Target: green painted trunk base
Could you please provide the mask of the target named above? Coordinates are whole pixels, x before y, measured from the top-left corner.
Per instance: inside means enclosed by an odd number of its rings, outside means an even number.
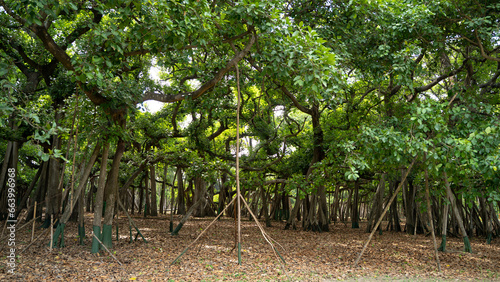
[[[116,226],[116,241],[119,241],[119,227],[117,223]]]
[[[102,234],[102,241],[103,245],[110,249],[112,248],[112,225],[105,225],[107,224],[103,225]]]
[[[464,246],[464,252],[467,252],[472,253],[472,251],[469,239],[466,235],[464,238],[463,236]]]
[[[241,243],[238,243],[238,265],[241,265]]]
[[[440,247],[439,246],[438,251],[445,252],[446,250],[446,235],[442,235],[442,241]]]
[[[492,234],[493,233],[489,232],[487,238],[487,244],[491,244],[492,238]]]
[[[130,243],[134,242],[133,241],[132,228],[132,227],[133,226],[129,226],[130,238]]]
[[[61,224],[58,224],[56,229],[54,232],[52,240],[52,245],[54,248],[57,247],[65,247],[64,242],[64,232],[65,224],[59,223]],[[57,243],[59,239],[60,236],[60,239],[59,244]],[[50,247],[50,242],[49,245]],[[50,224],[49,225],[50,227]]]
[[[172,233],[173,231],[173,222],[171,221],[169,225],[169,232]]]
[[[353,229],[358,228],[359,228],[359,222],[355,221],[352,222],[352,227]]]
[[[92,236],[92,244],[91,253],[98,253],[100,249],[100,244],[94,236]],[[102,238],[100,226],[93,226],[93,232],[97,238],[103,239]]]
[[[178,233],[183,226],[183,223],[179,223],[176,227],[175,230],[170,234],[173,236],[179,235],[178,234]]]
[[[84,245],[85,233],[85,228],[84,224],[83,226],[78,225],[78,231],[79,243],[80,245]]]

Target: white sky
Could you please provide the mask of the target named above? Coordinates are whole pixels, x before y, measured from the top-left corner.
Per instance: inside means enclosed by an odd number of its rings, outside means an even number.
[[[157,112],[164,106],[163,102],[154,101],[152,100],[148,100],[143,103],[144,107],[145,107],[147,112],[149,112],[153,114]],[[159,76],[160,69],[158,67],[154,66],[155,67],[150,68],[149,74],[152,79],[158,82],[160,81]]]

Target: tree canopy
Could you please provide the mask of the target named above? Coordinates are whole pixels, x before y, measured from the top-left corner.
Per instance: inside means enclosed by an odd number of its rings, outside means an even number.
[[[155,217],[157,211],[200,216],[218,216],[235,195],[237,113],[240,117],[240,173],[242,192],[250,205],[270,226],[273,220],[287,220],[287,228],[297,228],[297,222],[309,231],[328,231],[330,222],[350,220],[358,228],[358,221],[367,219],[370,232],[390,197],[402,188],[387,219],[395,230],[401,231],[399,214],[406,219],[406,233],[427,232],[429,220],[446,243],[446,229],[462,227],[460,233],[468,250],[466,238],[474,233],[489,238],[500,235],[500,224],[496,216],[500,208],[500,4],[494,1],[448,0],[444,1],[390,0],[319,1],[315,0],[174,1],[116,0],[112,1],[0,0],[0,152],[4,159],[0,176],[0,218],[11,216],[7,206],[7,168],[17,167],[17,217],[26,207],[28,220],[41,215],[47,228],[52,220],[60,220],[53,243],[64,246],[64,226],[72,214],[86,216],[76,205],[78,201],[93,206],[95,231],[106,246],[111,247],[113,216],[121,210]],[[146,112],[143,102],[153,100],[164,104],[158,112]],[[423,189],[428,185],[433,206],[426,206]],[[241,95],[241,112],[236,112],[238,87]],[[43,203],[43,209],[34,214],[34,202]],[[447,215],[449,204],[461,212]],[[433,210],[434,219],[422,214],[425,209]],[[342,202],[350,208],[347,214],[341,212]],[[156,78],[153,69],[160,70]]]

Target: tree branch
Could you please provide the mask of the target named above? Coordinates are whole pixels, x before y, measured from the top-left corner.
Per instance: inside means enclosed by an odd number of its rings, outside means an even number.
[[[170,95],[151,91],[145,93],[142,99],[142,102],[149,100],[153,100],[166,103],[170,103],[174,102],[181,101],[187,98],[196,99],[215,86],[224,76],[228,71],[232,68],[245,56],[246,56],[256,41],[255,34],[252,34],[251,38],[243,50],[237,54],[233,59],[229,61],[223,69],[219,70],[213,78],[199,87],[197,90],[190,92]]]

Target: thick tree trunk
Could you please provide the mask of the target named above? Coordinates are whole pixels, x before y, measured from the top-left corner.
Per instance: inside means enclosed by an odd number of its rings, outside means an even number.
[[[228,173],[224,172],[221,177],[221,184],[219,193],[219,197],[218,210],[217,212],[218,214],[222,212],[222,210],[224,210],[226,202],[227,194],[227,174]]]
[[[263,186],[261,186],[260,189],[261,189],[261,193],[263,206],[263,210],[266,226],[267,227],[272,227],[271,222],[268,210],[267,194]]]
[[[198,203],[196,202],[201,201],[201,204],[199,204],[193,213],[193,216],[198,217],[203,217],[207,214],[204,212],[206,212],[205,208],[206,208],[207,201],[205,197],[206,192],[206,184],[204,180],[200,177],[198,176],[194,178],[193,182],[194,186],[193,203]]]
[[[401,232],[401,227],[398,212],[397,197],[393,202],[390,208],[391,224],[391,229],[392,231]],[[393,180],[392,179],[389,186],[390,188],[391,196],[397,186],[397,182]]]
[[[458,224],[462,233],[464,244],[464,251],[467,252],[472,253],[470,242],[468,237],[463,223],[462,218],[458,209],[455,196],[451,190],[447,177],[446,172],[443,173],[443,174],[447,195],[452,205],[452,207],[455,217],[458,222]]]
[[[133,186],[131,186],[131,192],[130,190],[131,196],[131,214],[133,215],[135,210],[136,202],[136,198],[135,187]]]
[[[168,169],[167,165],[164,165],[163,180],[161,191],[160,200],[160,205],[159,210],[160,214],[164,214],[165,212],[166,206],[165,208],[166,199],[165,197],[166,191],[167,175]]]
[[[367,233],[370,233],[372,230],[372,228],[376,221],[380,216],[382,212],[383,208],[382,206],[383,204],[383,197],[385,189],[385,174],[382,174],[377,190],[374,196],[372,208],[370,212],[369,218],[366,230]],[[379,229],[381,232],[381,229],[379,225]]]
[[[104,204],[104,193],[106,180],[107,170],[107,166],[110,143],[106,142],[107,143],[103,146],[103,150],[101,158],[99,179],[96,193],[95,198],[94,212],[93,227],[93,232],[102,242],[101,226]],[[100,245],[97,239],[92,235],[92,244],[91,253],[95,253],[99,252]]]
[[[45,183],[48,165],[48,162],[42,162],[41,167],[41,173],[40,178],[36,187],[34,194],[34,198],[32,202],[33,202],[28,211],[26,219],[26,222],[30,221],[32,218],[41,216],[42,212],[41,211],[42,209],[38,207],[36,213],[36,215],[32,214],[34,213],[34,207],[33,203],[36,201],[37,203],[41,203],[42,195],[43,195],[44,187],[46,187],[46,183]]]
[[[290,206],[289,202],[290,202],[289,198],[286,192],[285,191],[285,185],[283,182],[282,191],[282,199],[283,215],[283,219],[287,221],[290,216]],[[258,202],[258,201],[259,200],[255,201]]]
[[[175,191],[174,187],[176,179],[176,175],[174,175],[173,180],[173,182],[171,188],[171,194],[170,211],[170,217],[169,228],[169,232],[173,232],[173,215],[175,211],[174,212],[175,200]]]
[[[85,188],[81,190],[80,198],[79,196],[78,201],[78,233],[79,243],[80,245],[84,245],[85,233],[85,229],[84,220],[85,216],[84,211]]]
[[[7,150],[5,156],[0,175],[0,220],[3,220],[7,219],[9,213],[8,210],[8,190],[9,186],[7,184],[8,176],[7,178],[9,169],[14,169],[14,178],[17,182],[18,174],[18,154],[20,146],[19,142],[8,141]],[[16,198],[20,198],[20,195],[16,195]],[[16,188],[16,194],[18,194],[18,192]]]
[[[157,204],[157,198],[156,179],[155,167],[156,166],[152,165],[150,167],[150,171],[151,191],[151,203],[150,212],[152,216],[156,216],[158,215]]]
[[[66,205],[64,212],[61,217],[60,222],[55,233],[53,237],[53,246],[57,246],[57,242],[60,235],[61,239],[59,246],[64,248],[64,230],[65,226],[69,219],[71,215],[75,205],[81,195],[81,192],[85,187],[92,168],[96,160],[100,150],[100,144],[98,143],[94,149],[94,151],[91,156],[90,159],[81,175],[81,178],[76,189],[73,190],[72,201],[69,201],[70,204]]]
[[[321,184],[318,188],[316,195],[312,195],[311,202],[314,206],[309,208],[309,212],[315,213],[303,218],[304,219],[303,225],[305,230],[322,231],[328,231],[328,219],[326,197],[326,188]],[[320,122],[320,116],[319,105],[318,103],[314,103],[311,108],[311,114],[313,129],[313,156],[307,173],[307,177],[312,174],[315,164],[322,161],[324,159],[325,155],[323,148],[323,133]]]
[[[302,201],[300,197],[298,188],[297,187],[296,193],[296,197],[295,204],[290,216],[289,217],[285,226],[285,230],[288,230],[290,227],[291,226],[293,230],[296,230],[296,222],[301,205],[302,205]]]
[[[4,220],[7,219],[8,213],[8,188],[7,182],[9,169],[14,169],[15,178],[17,181],[18,173],[18,157],[19,150],[23,144],[19,142],[15,141],[7,141],[7,148],[2,165],[0,172],[0,220]],[[15,121],[15,114],[12,114],[9,119],[9,127],[13,130],[17,130],[18,127]],[[16,199],[20,198],[20,195],[16,195]],[[17,188],[15,193],[18,193]]]
[[[183,176],[182,168],[181,167],[177,167],[177,187],[178,191],[177,196],[177,203],[178,207],[177,210],[177,214],[185,214],[186,212],[185,199]]]
[[[88,182],[90,182],[90,186],[89,190],[87,194],[86,208],[86,212],[91,212],[91,208],[93,205],[92,206],[93,200],[93,195],[95,191],[94,192],[95,183],[94,185],[94,180],[93,178]],[[92,211],[93,213],[93,210]]]
[[[359,228],[359,208],[358,204],[359,198],[359,182],[357,179],[354,184],[354,193],[353,202],[351,206],[352,212],[351,211],[352,216],[351,218],[352,224],[352,228]]]
[[[61,164],[59,160],[54,158],[50,158],[49,163],[48,169],[47,188],[46,200],[45,221],[43,227],[46,228],[50,226],[51,218],[55,223],[61,209],[62,189],[62,185],[60,190],[59,188],[60,172],[61,168]],[[52,150],[60,150],[61,146],[61,138],[55,134],[52,139]],[[62,114],[56,109],[55,118],[55,123],[58,124]]]
[[[21,200],[18,207],[16,208],[16,212],[15,217],[17,218],[20,213],[24,207],[25,208],[27,206],[27,202],[28,198],[30,195],[42,173],[42,166],[40,166],[34,178],[31,182],[29,187],[25,192],[22,199]]]
[[[144,212],[144,217],[151,215],[150,210],[151,210],[150,206],[151,206],[150,194],[149,183],[149,172],[147,169],[145,173],[144,184],[144,195],[145,199]]]
[[[499,219],[496,214],[495,211],[493,204],[493,202],[489,202],[488,204],[490,208],[490,216],[492,220],[494,227],[492,227],[492,230],[496,230],[496,236],[499,237],[500,237],[500,223]]]
[[[143,212],[144,194],[143,180],[144,178],[139,181],[139,198],[138,213],[141,214],[139,213]]]
[[[125,150],[125,142],[120,138],[118,142],[113,161],[111,168],[106,179],[105,194],[107,194],[106,201],[106,208],[104,217],[102,238],[102,242],[108,249],[112,247],[112,225],[114,213],[115,205],[117,199],[118,189],[118,179],[120,162],[122,157]]]
[[[340,190],[340,186],[338,184],[335,188],[334,199],[334,204],[332,213],[332,217],[335,224],[336,223],[338,219],[339,215],[340,195],[341,196]]]
[[[426,160],[428,154],[424,152],[424,156],[425,176],[425,193],[427,209],[428,216],[431,229],[431,232],[433,240],[434,251],[435,257],[439,273],[441,270],[440,261],[439,259],[437,243],[436,241],[434,229],[434,221],[432,215],[432,210],[430,200],[429,183],[429,179]]]
[[[415,235],[415,233],[423,233],[423,227],[421,223],[418,219],[418,213],[419,213],[416,202],[417,188],[414,186],[412,181],[408,180],[405,186],[409,189],[403,193],[406,195],[405,208],[406,224],[405,229],[407,234]]]
[[[483,230],[486,232],[485,234],[487,238],[487,244],[491,244],[492,233],[491,222],[488,209],[488,205],[486,203],[486,199],[483,197],[479,197],[479,201],[481,210],[482,226]]]
[[[440,251],[445,252],[446,250],[447,228],[448,230],[447,222],[448,224],[448,215],[449,205],[447,202],[444,206],[442,216],[442,229],[441,233],[442,237],[442,241],[440,247],[437,249]]]

